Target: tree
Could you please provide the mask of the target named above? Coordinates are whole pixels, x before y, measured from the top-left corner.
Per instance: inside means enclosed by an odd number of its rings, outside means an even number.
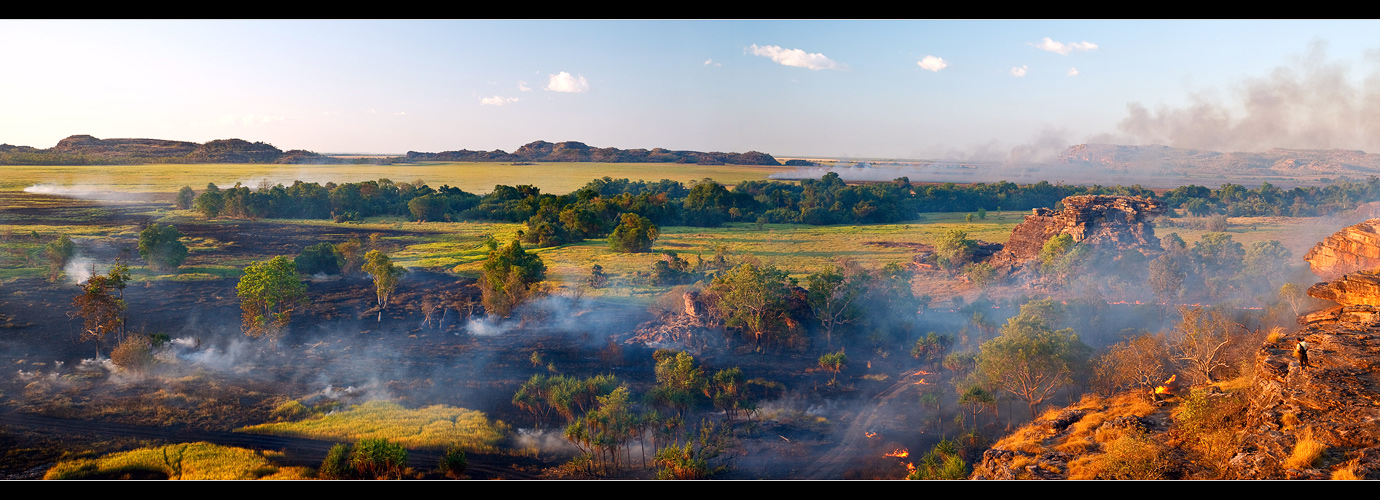
[[[843,350],[824,354],[817,360],[820,367],[832,373],[830,385],[835,385],[837,374],[841,372],[848,360]]]
[[[722,296],[719,302],[726,326],[742,328],[753,335],[754,342],[760,346],[763,336],[771,337],[784,326],[786,300],[789,283],[787,273],[772,266],[760,267],[750,263],[743,263],[716,277],[711,289]]]
[[[381,322],[382,312],[398,283],[402,275],[406,273],[406,269],[400,266],[395,265],[387,255],[378,250],[370,250],[365,257],[365,262],[362,266],[362,270],[370,275],[375,283],[379,312],[377,321]]]
[[[1226,348],[1231,340],[1230,331],[1237,326],[1218,309],[1206,310],[1200,307],[1180,307],[1182,320],[1171,335],[1170,344],[1174,358],[1183,362],[1192,381],[1196,383],[1204,382],[1212,384],[1215,380],[1212,375],[1215,370],[1230,366],[1223,361]]]
[[[488,240],[489,254],[483,266],[483,275],[479,283],[481,289],[483,305],[488,313],[506,317],[519,304],[531,294],[531,286],[545,278],[546,267],[540,256],[525,251],[518,240],[514,240],[507,246],[500,249],[494,240]]]
[[[224,207],[224,198],[219,188],[213,183],[208,183],[206,190],[196,198],[193,207],[195,211],[208,218],[214,218],[221,214]]]
[[[172,271],[179,267],[185,260],[188,254],[188,248],[178,240],[184,236],[176,227],[171,225],[152,224],[139,233],[138,254],[154,269],[160,271]]]
[[[930,364],[932,366],[941,363],[945,358],[954,341],[954,337],[947,335],[942,335],[935,332],[929,332],[926,336],[918,339],[912,348],[911,355],[915,358]]]
[[[807,301],[824,331],[828,346],[832,348],[832,334],[839,325],[853,323],[861,319],[862,311],[856,304],[866,292],[866,274],[859,272],[848,272],[843,268],[836,267],[810,275],[806,281],[808,290]]]
[[[935,255],[937,263],[940,267],[949,270],[958,269],[970,262],[977,248],[976,240],[968,239],[966,232],[956,229],[951,229],[935,243]]]
[[[341,274],[341,266],[345,259],[336,246],[328,242],[321,242],[304,248],[300,255],[293,259],[299,272],[305,275],[313,275],[317,274],[336,275]]]
[[[93,274],[81,285],[83,292],[72,299],[76,309],[71,315],[84,319],[81,341],[94,341],[97,346],[97,356],[99,357],[104,340],[112,333],[122,332],[125,319],[123,315],[126,305],[122,298],[122,291],[130,278],[127,266],[118,263],[105,275]]]
[[[1269,287],[1273,288],[1273,283],[1279,282],[1283,278],[1293,254],[1277,240],[1253,242],[1244,255],[1242,272],[1244,276],[1264,281]]]
[[[278,256],[266,261],[249,263],[237,286],[237,294],[241,302],[243,323],[242,328],[247,335],[256,338],[267,336],[270,340],[275,342],[289,322],[294,311],[309,304],[309,299],[306,293],[306,285],[299,279],[295,263],[284,256]]]
[[[659,234],[658,228],[649,219],[633,213],[624,213],[621,217],[621,222],[613,231],[609,237],[610,248],[617,252],[638,253],[650,252],[653,243]]]
[[[1086,358],[1087,346],[1082,343],[1070,328],[1055,331],[1049,325],[1059,313],[1057,304],[1051,299],[1042,299],[1023,304],[1018,315],[1008,321],[1000,336],[980,345],[979,373],[998,387],[1027,402],[1033,420],[1035,418],[1036,408],[1059,389],[1071,383],[1072,377]]]
[[[1149,397],[1153,398],[1152,388],[1162,383],[1169,376],[1172,362],[1168,345],[1163,337],[1149,333],[1143,333],[1135,337],[1111,346],[1107,354],[1098,359],[1094,374],[1098,386],[1108,393],[1129,389],[1139,390]]]
[[[1165,253],[1150,263],[1149,270],[1149,283],[1153,292],[1159,300],[1166,303],[1178,297],[1186,276],[1185,272],[1181,269],[1176,258],[1169,253]]]
[[[47,244],[44,249],[44,255],[48,262],[49,266],[49,281],[56,281],[62,274],[66,265],[75,252],[75,246],[70,237],[64,234],[56,240]]]
[[[186,210],[192,208],[195,202],[195,193],[193,189],[188,186],[185,186],[179,190],[175,202],[175,208],[182,210]]]
[[[653,354],[656,361],[655,371],[657,384],[648,392],[648,397],[658,405],[675,409],[680,417],[697,404],[701,395],[708,395],[708,382],[704,376],[703,369],[695,364],[694,358],[687,353],[667,350],[658,350]]]

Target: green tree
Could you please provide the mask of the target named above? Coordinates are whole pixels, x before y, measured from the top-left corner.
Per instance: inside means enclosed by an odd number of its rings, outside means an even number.
[[[193,206],[194,210],[207,218],[214,218],[220,215],[224,208],[224,197],[219,188],[213,183],[208,183],[206,190],[196,198]]]
[[[152,224],[140,232],[138,246],[139,255],[154,269],[160,271],[172,271],[179,267],[185,260],[188,254],[188,248],[179,240],[184,236],[177,228],[171,225]]]
[[[625,213],[621,217],[621,222],[613,231],[609,237],[610,248],[617,252],[640,253],[651,252],[653,242],[659,237],[659,229],[648,219],[637,214]]]
[[[531,287],[545,278],[546,267],[540,256],[525,251],[518,240],[514,240],[507,246],[500,249],[495,241],[491,240],[487,243],[489,250],[489,254],[483,266],[483,275],[479,283],[481,289],[483,305],[488,313],[506,317],[519,304],[531,294]]]
[[[976,241],[968,238],[966,232],[958,229],[951,229],[941,237],[935,244],[935,255],[937,264],[942,268],[949,270],[958,269],[970,262],[977,248]]]
[[[731,327],[740,327],[752,335],[756,345],[760,346],[764,336],[771,339],[785,327],[787,294],[790,284],[787,273],[772,266],[761,267],[750,263],[743,263],[716,277],[710,289],[721,295],[719,303],[725,318],[725,325]]]
[[[1176,299],[1179,295],[1187,275],[1181,268],[1172,254],[1165,253],[1150,263],[1149,268],[1149,283],[1153,292],[1160,301],[1167,302]]]
[[[365,256],[365,262],[362,266],[362,270],[370,275],[375,283],[378,307],[379,307],[378,322],[381,322],[382,313],[401,278],[406,272],[405,268],[395,265],[387,255],[378,250],[371,250]]]
[[[74,311],[71,316],[83,318],[84,322],[80,338],[84,341],[95,341],[97,348],[97,354],[99,358],[104,341],[109,335],[122,332],[125,321],[124,314],[126,306],[121,294],[130,278],[127,266],[118,263],[105,275],[94,274],[81,284],[82,293],[73,298]]]
[[[968,467],[961,457],[956,443],[948,439],[944,439],[923,456],[916,468],[907,476],[907,480],[957,480],[966,479],[970,472]]]
[[[698,404],[701,396],[707,396],[709,392],[708,383],[701,367],[696,366],[694,358],[687,353],[667,350],[659,350],[654,353],[656,361],[655,372],[657,384],[648,393],[649,399],[658,405],[676,410],[678,415],[683,417],[686,412]]]
[[[61,277],[65,267],[75,253],[75,246],[70,237],[64,234],[54,241],[47,244],[44,248],[44,255],[49,265],[49,273],[48,277],[49,281],[56,281]]]
[[[859,271],[850,272],[840,267],[835,267],[808,276],[806,282],[808,290],[807,301],[824,331],[828,346],[832,347],[833,332],[841,325],[850,324],[861,319],[862,310],[857,304],[866,291],[867,274]]]
[[[1050,325],[1059,313],[1058,304],[1051,299],[1042,299],[1023,304],[1018,315],[1008,321],[1000,336],[981,345],[978,366],[982,377],[993,382],[996,386],[1027,402],[1033,420],[1037,407],[1061,388],[1071,383],[1073,374],[1079,370],[1087,357],[1087,346],[1082,343],[1071,328],[1054,331]]]
[[[305,285],[299,278],[294,262],[283,256],[278,256],[266,261],[249,263],[237,286],[237,295],[241,302],[243,331],[251,337],[257,338],[266,336],[274,343],[282,333],[294,311],[309,304]]]
[[[186,210],[192,208],[195,202],[195,193],[193,189],[188,186],[185,186],[179,190],[175,202],[175,208],[182,210]]]
[[[304,248],[300,255],[293,259],[299,272],[305,275],[313,275],[317,274],[336,275],[341,274],[344,257],[334,244],[327,242],[321,242]]]
[[[1246,251],[1243,261],[1242,275],[1252,280],[1258,281],[1263,280],[1268,287],[1273,288],[1274,284],[1283,279],[1292,258],[1292,253],[1277,240],[1253,242]]]
[[[823,354],[818,360],[819,366],[832,374],[830,385],[835,385],[837,374],[840,373],[848,361],[844,351],[841,350],[836,352]]]

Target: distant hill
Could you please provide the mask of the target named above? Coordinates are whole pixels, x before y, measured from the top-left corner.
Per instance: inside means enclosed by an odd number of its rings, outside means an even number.
[[[1380,175],[1380,155],[1353,150],[1315,150],[1274,148],[1263,152],[1234,152],[1228,153],[1154,145],[1138,146],[1100,144],[1082,144],[1070,147],[1052,163],[1094,170],[1135,173],[1144,175],[1245,176],[1271,176],[1300,177],[1324,175],[1333,176],[1345,175],[1354,176]]]
[[[74,135],[61,140],[54,148],[46,149],[0,144],[0,165],[70,165],[180,163],[354,163],[358,160],[342,160],[303,150],[292,150],[285,152],[267,143],[246,141],[239,139],[214,140],[203,144],[192,142],[155,139],[101,139],[88,135]]]
[[[537,141],[524,145],[512,153],[496,150],[490,152],[465,150],[428,153],[409,151],[406,156],[408,161],[464,161],[483,162],[487,161],[572,162],[645,163],[671,163],[713,165],[729,164],[738,165],[782,165],[769,154],[752,151],[744,153],[701,152],[693,151],[673,151],[660,148],[644,149],[593,148],[583,143],[573,141],[554,143]]]

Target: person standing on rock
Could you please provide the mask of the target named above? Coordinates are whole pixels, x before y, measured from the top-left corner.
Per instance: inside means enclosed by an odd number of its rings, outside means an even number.
[[[1295,354],[1299,359],[1301,367],[1306,368],[1310,367],[1307,356],[1308,352],[1308,346],[1305,340],[1300,340],[1295,348]]]

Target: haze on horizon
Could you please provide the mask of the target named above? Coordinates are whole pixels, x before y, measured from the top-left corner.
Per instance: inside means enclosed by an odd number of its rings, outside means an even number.
[[[167,21],[54,21],[0,20],[0,48],[12,75],[0,83],[0,143],[47,148],[71,134],[197,141],[236,138],[322,152],[393,153],[466,149],[512,151],[533,140],[576,141],[600,147],[766,152],[778,156],[897,158],[1027,162],[1043,160],[1077,143],[1155,144],[1222,151],[1262,151],[1271,147],[1380,150],[1380,21]]]

